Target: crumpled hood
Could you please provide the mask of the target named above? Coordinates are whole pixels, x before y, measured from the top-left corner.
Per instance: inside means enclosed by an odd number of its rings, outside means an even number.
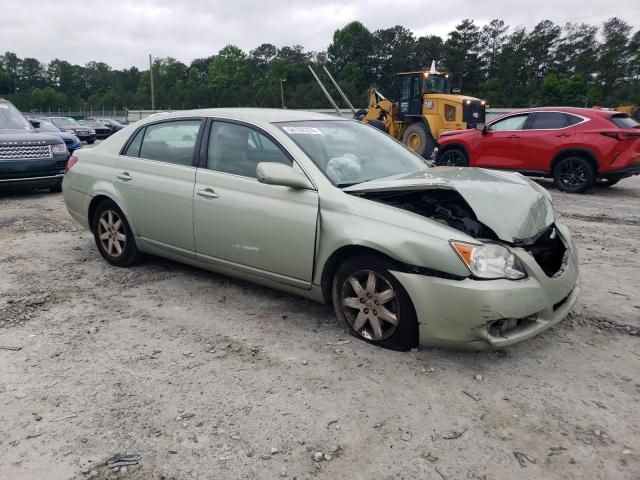
[[[512,243],[530,238],[535,236],[555,221],[555,214],[549,193],[543,188],[520,174],[479,168],[443,167],[435,167],[422,171],[398,175],[353,185],[342,190],[349,193],[408,191],[435,189],[449,189],[457,191],[465,200],[474,212],[478,220],[491,229],[501,240]]]

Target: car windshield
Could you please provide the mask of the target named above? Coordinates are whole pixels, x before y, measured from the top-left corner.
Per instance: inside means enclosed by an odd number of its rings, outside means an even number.
[[[610,117],[610,121],[620,128],[632,128],[636,129],[640,128],[640,124],[632,118],[625,114],[615,114]]]
[[[37,129],[42,132],[46,132],[59,133],[60,131],[61,130],[51,123],[47,121],[40,121],[40,125]]]
[[[31,125],[18,110],[11,104],[7,102],[0,102],[0,129],[13,129],[30,130],[32,129]]]
[[[54,117],[56,118],[51,118],[51,122],[58,127],[62,128],[65,127],[77,127],[81,125],[74,119],[69,117]]]
[[[422,158],[380,130],[357,121],[327,120],[314,121],[290,122],[277,124],[307,155],[322,171],[335,186],[344,187],[368,181],[395,175],[423,170],[429,167]]]

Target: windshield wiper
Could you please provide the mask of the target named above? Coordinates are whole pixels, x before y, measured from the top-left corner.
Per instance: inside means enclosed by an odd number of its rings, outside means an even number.
[[[336,187],[339,188],[345,188],[350,187],[354,185],[358,185],[356,184],[361,183],[363,182],[355,182],[351,183],[340,183],[336,184]]]

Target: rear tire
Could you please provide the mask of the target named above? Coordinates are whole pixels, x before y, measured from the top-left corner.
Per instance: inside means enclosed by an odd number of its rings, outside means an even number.
[[[405,131],[402,137],[402,142],[408,147],[420,155],[424,158],[429,159],[436,145],[436,142],[432,136],[427,126],[422,122],[416,122],[409,126]]]
[[[98,249],[105,260],[112,265],[120,267],[129,267],[138,261],[141,255],[137,248],[133,234],[129,224],[125,216],[118,206],[111,200],[104,200],[97,207],[92,218],[91,223],[95,241]]]
[[[459,148],[449,148],[440,154],[436,162],[438,166],[448,166],[467,167],[469,163],[468,158],[465,151]]]
[[[351,334],[370,343],[384,348],[403,351],[408,350],[418,345],[418,321],[412,301],[406,291],[390,271],[398,268],[392,262],[384,258],[372,255],[363,255],[348,259],[339,266],[334,277],[332,289],[333,306],[337,317],[345,323]]]
[[[569,193],[581,193],[593,187],[596,181],[595,171],[589,162],[582,157],[575,156],[571,156],[561,160],[556,166],[553,172],[554,183],[559,190]]]

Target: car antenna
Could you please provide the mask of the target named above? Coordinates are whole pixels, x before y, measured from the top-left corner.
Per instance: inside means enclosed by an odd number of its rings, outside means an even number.
[[[308,65],[308,67],[324,94],[331,104],[335,110],[338,115],[342,117],[343,115],[339,108],[333,99],[320,80],[311,66],[312,65]]]
[[[344,101],[350,109],[354,115],[355,117],[356,111],[355,109],[343,91],[333,77],[327,68],[323,64],[323,68],[325,72],[341,96]]]

